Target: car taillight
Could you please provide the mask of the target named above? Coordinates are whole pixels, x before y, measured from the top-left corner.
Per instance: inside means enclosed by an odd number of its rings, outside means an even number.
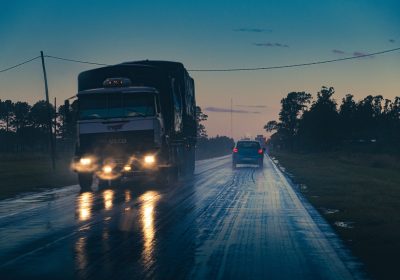
[[[258,152],[258,154],[263,154],[263,149],[259,149]]]
[[[239,151],[237,150],[239,149],[235,148],[233,149],[233,153],[237,153]]]

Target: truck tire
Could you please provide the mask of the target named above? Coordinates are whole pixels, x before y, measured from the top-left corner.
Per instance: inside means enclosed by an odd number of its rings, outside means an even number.
[[[93,181],[93,174],[91,173],[78,173],[78,181],[80,186],[82,190],[87,190],[91,188]]]
[[[177,167],[167,167],[169,168],[164,168],[159,170],[156,176],[156,182],[157,186],[162,187],[166,186],[170,186],[176,183],[178,176]]]
[[[195,150],[193,146],[190,150],[187,151],[187,154],[185,162],[185,170],[186,168],[185,176],[186,174],[189,178],[193,176],[195,169]]]

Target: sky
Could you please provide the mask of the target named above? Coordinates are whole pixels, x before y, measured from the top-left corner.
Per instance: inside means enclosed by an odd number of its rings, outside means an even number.
[[[84,1],[10,1],[0,0],[0,70],[36,56],[43,50],[45,54],[74,59],[111,64],[134,60],[153,59],[181,61],[188,70],[255,67],[264,67],[311,62],[364,54],[400,47],[400,1],[342,0],[224,1]],[[209,117],[205,125],[210,136],[221,135],[231,136],[230,115],[231,99],[233,106],[233,137],[237,139],[261,134],[268,135],[262,127],[270,120],[278,119],[280,100],[292,91],[306,91],[315,95],[322,86],[333,86],[336,91],[334,97],[339,103],[344,94],[352,93],[357,100],[366,96],[380,94],[390,99],[400,95],[400,51],[382,55],[341,62],[297,68],[257,71],[235,72],[189,72],[195,81],[197,103]],[[33,103],[44,98],[44,88],[40,60],[36,60],[28,64],[0,74],[0,98]],[[77,92],[77,74],[97,66],[62,61],[46,58],[50,98],[59,104]]]

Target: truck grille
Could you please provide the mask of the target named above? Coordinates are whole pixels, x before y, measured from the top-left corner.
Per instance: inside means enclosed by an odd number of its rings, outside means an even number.
[[[104,133],[84,134],[80,135],[80,148],[82,153],[93,153],[99,156],[113,156],[113,158],[125,158],[134,153],[146,150],[153,149],[155,145],[154,140],[154,130],[143,130],[141,131],[129,131],[109,133]]]

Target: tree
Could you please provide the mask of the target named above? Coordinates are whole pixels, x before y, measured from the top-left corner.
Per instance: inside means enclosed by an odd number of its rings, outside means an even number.
[[[32,106],[30,113],[30,117],[32,120],[33,124],[35,128],[43,130],[48,129],[49,121],[48,116],[49,118],[48,111],[48,107],[46,101],[42,100],[37,102]],[[54,114],[54,108],[52,107],[50,108],[51,112],[51,116],[55,115]]]
[[[351,94],[347,94],[342,100],[342,104],[340,105],[339,114],[340,118],[341,134],[341,138],[347,141],[351,141],[354,140],[356,129],[356,121],[355,116],[356,118],[357,105],[353,98],[355,97]]]
[[[0,100],[0,120],[4,121],[6,125],[6,131],[9,132],[10,124],[11,121],[13,117],[14,108],[14,104],[11,100],[7,100],[3,101]]]
[[[26,102],[16,102],[14,106],[14,118],[12,122],[15,127],[17,132],[21,129],[25,128],[30,122],[29,115],[31,108],[31,106]]]
[[[294,141],[297,134],[298,127],[299,121],[299,117],[304,111],[307,107],[311,100],[311,94],[304,92],[290,92],[286,98],[281,99],[281,110],[279,114],[279,118],[280,122],[272,121],[268,122],[264,127],[265,130],[269,132],[276,130],[279,135],[279,138],[282,139],[289,146],[290,150],[294,150]]]
[[[207,132],[205,126],[200,122],[203,122],[207,120],[208,119],[208,115],[204,114],[199,106],[196,106],[196,111],[197,129],[197,137],[200,138],[206,138],[208,137]]]
[[[267,132],[271,132],[275,131],[279,129],[279,123],[277,121],[273,120],[274,121],[269,121],[264,127],[264,128]]]
[[[300,122],[298,134],[302,145],[309,149],[321,149],[325,150],[330,149],[338,144],[340,140],[340,135],[339,130],[340,126],[339,121],[339,115],[336,106],[337,106],[336,102],[332,97],[335,91],[333,87],[327,88],[328,87],[323,87],[317,94],[317,100],[312,104],[310,109],[304,113]]]

